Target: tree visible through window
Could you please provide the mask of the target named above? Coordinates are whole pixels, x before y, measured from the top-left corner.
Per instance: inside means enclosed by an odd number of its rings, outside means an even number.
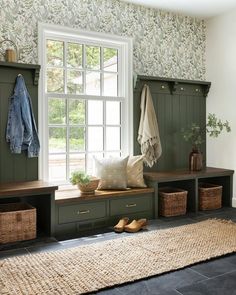
[[[111,47],[98,44],[79,42],[69,40],[53,39],[46,39],[46,46],[45,97],[47,101],[48,117],[48,174],[50,180],[66,182],[69,179],[71,172],[76,169],[83,170],[91,173],[92,169],[93,156],[102,157],[111,155],[118,156],[122,154],[122,134],[123,130],[121,117],[122,115],[122,105],[124,98],[121,94],[120,63],[119,64],[120,52],[119,47],[111,46]]]

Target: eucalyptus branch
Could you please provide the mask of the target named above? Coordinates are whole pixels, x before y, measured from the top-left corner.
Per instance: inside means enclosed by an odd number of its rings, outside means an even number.
[[[211,114],[209,113],[208,117],[208,121],[206,125],[206,131],[209,135],[211,137],[218,137],[221,132],[225,129],[226,132],[230,132],[231,131],[231,127],[229,126],[229,122],[227,121],[223,122],[219,119],[217,119],[215,114]]]
[[[190,127],[186,129],[182,129],[182,132],[184,140],[188,142],[191,142],[192,146],[197,149],[205,140],[205,134],[208,133],[210,137],[214,137],[215,138],[219,136],[224,129],[226,132],[230,132],[231,130],[230,126],[228,121],[222,122],[222,120],[217,118],[215,114],[213,114],[209,113],[208,116],[207,120],[207,124],[203,127],[201,127],[195,123],[192,123]]]

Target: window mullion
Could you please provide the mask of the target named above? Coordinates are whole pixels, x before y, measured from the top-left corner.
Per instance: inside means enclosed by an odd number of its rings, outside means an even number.
[[[104,156],[105,156],[107,151],[106,142],[106,101],[103,101],[103,144]]]
[[[88,150],[88,102],[89,101],[85,100],[85,132],[84,130],[85,134],[85,171],[89,170],[88,169],[88,159],[89,155]]]
[[[85,44],[83,44],[82,49],[82,65],[84,70],[83,85],[84,83],[83,88],[83,93],[86,94],[86,72],[87,74],[86,65],[86,57]]]
[[[104,72],[103,74],[104,68],[104,64],[103,51],[103,47],[100,47],[100,95],[103,96],[104,92]]]
[[[64,85],[65,89],[64,90],[66,102],[66,176],[67,182],[69,179],[69,141],[70,132],[69,125],[69,100],[67,94],[67,42],[64,42]]]

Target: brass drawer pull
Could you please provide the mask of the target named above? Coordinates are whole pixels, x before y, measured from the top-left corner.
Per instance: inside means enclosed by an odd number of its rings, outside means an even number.
[[[136,207],[138,205],[136,204],[126,204],[127,209],[128,208],[132,207]]]
[[[81,214],[86,214],[90,213],[90,210],[86,210],[82,211],[78,211],[77,213],[78,215]]]

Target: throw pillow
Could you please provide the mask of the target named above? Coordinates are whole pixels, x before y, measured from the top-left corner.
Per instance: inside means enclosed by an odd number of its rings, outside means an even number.
[[[128,181],[127,186],[130,187],[147,187],[144,181],[143,174],[143,161],[144,155],[139,155],[137,156],[130,156],[128,161],[127,168],[127,175]]]
[[[124,158],[106,158],[100,159],[94,158],[95,164],[95,173],[96,177],[100,178],[100,183],[99,181],[98,189],[126,189],[127,187],[127,167],[128,157]]]

